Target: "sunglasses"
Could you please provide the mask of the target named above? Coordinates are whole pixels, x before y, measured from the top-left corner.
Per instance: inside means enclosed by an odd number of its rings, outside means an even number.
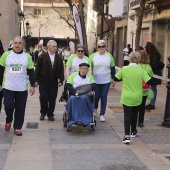
[[[98,46],[98,48],[105,48],[107,46]]]
[[[77,50],[77,52],[78,52],[81,53],[79,52],[83,53],[85,51],[83,50]]]

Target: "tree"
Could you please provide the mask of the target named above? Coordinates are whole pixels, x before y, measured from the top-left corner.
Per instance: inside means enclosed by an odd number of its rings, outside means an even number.
[[[138,49],[139,47],[140,39],[142,24],[143,16],[145,8],[146,0],[140,0],[140,6],[139,10],[136,11],[137,15],[137,22],[136,33],[135,44],[135,48]]]
[[[81,21],[81,25],[82,29],[83,39],[84,45],[86,49],[86,53],[88,54],[88,49],[87,38],[85,25],[84,18],[84,9],[83,11],[84,5],[82,0],[79,0],[79,10],[78,8],[79,12]],[[68,3],[69,6],[71,11],[72,11],[73,7],[73,5],[72,0],[63,0]]]

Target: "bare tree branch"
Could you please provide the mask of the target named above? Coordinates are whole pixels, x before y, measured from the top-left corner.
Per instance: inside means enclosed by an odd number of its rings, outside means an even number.
[[[70,16],[69,14],[68,18],[69,19],[67,19],[61,15],[59,11],[54,7],[53,0],[52,2],[52,9],[58,13],[61,19],[63,19],[69,26],[70,27],[74,30],[75,30],[75,27],[69,22]],[[70,5],[69,4],[69,6],[70,6]]]

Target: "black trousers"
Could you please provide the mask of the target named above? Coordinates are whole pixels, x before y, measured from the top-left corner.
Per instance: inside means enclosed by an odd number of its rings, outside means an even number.
[[[1,90],[0,93],[0,111],[1,113],[2,106],[3,94],[3,90]]]
[[[56,81],[49,83],[44,81],[40,81],[39,84],[39,88],[40,98],[39,96],[40,102],[40,108],[41,106],[40,111],[41,115],[47,116],[46,115],[49,117],[50,116],[54,116],[54,114],[53,114],[55,109],[56,101],[58,90],[58,82]]]
[[[145,108],[147,96],[143,96],[142,102],[140,106],[139,104],[139,110],[138,123],[143,123],[144,122]]]
[[[135,106],[135,107],[123,105],[124,111],[124,121],[125,135],[130,135],[130,126],[131,128],[131,132],[137,131],[136,130],[137,119],[138,111],[138,107],[140,106]]]
[[[14,115],[14,123],[13,125],[14,129],[21,129],[23,125],[24,121],[25,111],[26,104],[28,93],[27,91],[13,91],[5,89],[3,89],[4,101],[5,110],[6,114],[6,123],[11,123],[13,120],[13,113]]]

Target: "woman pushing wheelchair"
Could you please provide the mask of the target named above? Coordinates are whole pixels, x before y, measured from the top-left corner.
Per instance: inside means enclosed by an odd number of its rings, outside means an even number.
[[[65,90],[66,88],[69,92],[69,99],[66,105],[66,114],[68,118],[68,124],[67,128],[74,124],[80,124],[84,126],[88,126],[89,124],[94,123],[94,118],[93,114],[94,110],[94,105],[92,99],[92,92],[95,88],[95,83],[94,79],[92,75],[88,73],[88,69],[90,65],[86,63],[82,63],[80,64],[79,65],[79,72],[76,72],[70,75],[65,84]]]

